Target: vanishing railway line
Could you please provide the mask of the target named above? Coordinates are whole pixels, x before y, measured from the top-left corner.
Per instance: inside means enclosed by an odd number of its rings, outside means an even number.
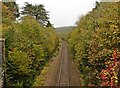
[[[69,69],[68,65],[69,67],[68,55],[67,48],[65,42],[63,42],[62,49],[61,53],[62,51],[61,55],[61,59],[59,69],[59,73],[58,77],[57,86],[69,86]]]
[[[69,51],[68,53],[67,43],[64,41],[62,41],[62,45],[58,56],[56,57],[55,58],[53,62],[51,63],[52,65],[47,75],[46,76],[45,82],[44,82],[43,86],[62,86],[60,87],[65,86],[78,86],[80,82],[78,79],[80,77],[76,74],[80,74],[76,71],[76,65],[75,67],[74,63],[72,59],[70,59]],[[2,85],[0,81],[0,86]]]
[[[66,41],[62,41],[62,45],[60,51],[58,55],[51,64],[51,66],[48,73],[46,74],[46,78],[44,82],[43,86],[61,86],[59,87],[68,86],[79,86],[80,84],[79,76],[79,72],[78,72],[76,64],[72,61],[74,60],[70,58],[70,53],[68,52],[67,43]]]

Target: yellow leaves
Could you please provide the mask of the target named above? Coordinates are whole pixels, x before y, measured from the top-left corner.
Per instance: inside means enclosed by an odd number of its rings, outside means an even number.
[[[43,81],[46,79],[44,77],[39,75],[40,76],[36,76],[34,84],[31,86],[42,86],[43,85]]]
[[[120,57],[120,52],[117,52],[117,55],[119,59]]]
[[[70,45],[74,55],[76,59],[79,59],[80,65],[79,63],[79,67],[82,63],[83,67],[79,69],[83,71],[83,74],[81,73],[83,75],[85,74],[84,71],[86,71],[87,70],[83,68],[85,67],[88,66],[92,69],[90,78],[93,79],[94,79],[93,74],[98,74],[100,74],[92,70],[96,70],[99,71],[104,68],[104,70],[105,71],[101,72],[103,75],[102,74],[103,79],[109,79],[112,75],[116,76],[114,78],[117,84],[118,79],[117,81],[116,73],[117,74],[116,68],[118,68],[117,62],[114,62],[114,61],[116,57],[118,59],[120,57],[120,53],[116,52],[118,53],[118,56],[114,55],[115,58],[114,59],[112,56],[112,49],[116,47],[117,48],[119,48],[120,36],[119,28],[118,27],[119,21],[117,21],[118,19],[118,13],[117,11],[118,7],[119,6],[111,3],[98,3],[100,4],[98,8],[96,10],[96,8],[79,21],[77,26],[76,29],[71,32],[69,38],[68,42]],[[94,81],[98,82],[101,80],[96,80]],[[87,58],[86,62],[84,58]],[[90,65],[94,65],[92,66],[94,67],[90,66]],[[84,65],[83,63],[85,63],[85,66]],[[89,63],[88,63],[87,63],[88,60]],[[105,69],[109,69],[107,70],[105,70]],[[107,49],[108,51],[105,50]],[[92,68],[95,67],[97,68]],[[110,72],[111,70],[111,74]],[[84,80],[86,80],[85,78]],[[81,59],[82,58],[84,59]],[[99,67],[100,66],[102,67]]]
[[[110,28],[115,29],[119,28],[118,27],[117,25],[113,24],[112,25],[111,23]]]
[[[41,71],[41,75],[47,74],[46,73],[46,71],[44,69]]]
[[[2,9],[4,10],[8,10],[10,8],[6,6],[7,5],[2,4]]]
[[[46,73],[48,72],[49,68],[49,66],[45,66],[43,70],[41,71],[40,75],[36,76],[35,81],[33,85],[34,86],[42,86],[44,82]],[[48,64],[47,63],[47,65],[48,65]]]
[[[3,3],[2,10],[3,10],[2,13],[2,17],[3,23],[7,24],[8,23],[11,24],[12,22],[11,21],[15,20],[14,11],[12,11],[8,8],[10,7],[8,7],[4,4]],[[8,21],[9,22],[7,22],[7,21]]]

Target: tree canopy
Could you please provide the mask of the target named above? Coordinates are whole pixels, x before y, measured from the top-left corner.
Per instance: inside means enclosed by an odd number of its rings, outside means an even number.
[[[25,4],[25,8],[24,6],[23,9],[22,14],[25,15],[29,15],[34,17],[38,22],[44,26],[46,26],[47,24],[47,26],[51,24],[49,20],[49,18],[48,11],[45,10],[45,6],[41,4],[37,5],[33,5],[26,2]]]
[[[68,42],[73,56],[78,63],[78,67],[80,72],[80,76],[82,80],[82,82],[81,80],[82,85],[91,86],[116,86],[120,85],[120,76],[118,76],[120,72],[120,69],[118,73],[119,65],[120,64],[118,64],[120,60],[118,60],[119,56],[120,48],[120,38],[119,19],[118,13],[119,9],[118,7],[119,3],[117,2],[110,2],[112,3],[106,2],[96,2],[96,4],[95,8],[84,16],[82,16],[78,22],[76,27],[69,35],[69,37]]]

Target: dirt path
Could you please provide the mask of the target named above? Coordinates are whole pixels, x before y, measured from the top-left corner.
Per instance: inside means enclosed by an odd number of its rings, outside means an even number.
[[[62,44],[61,49],[58,56],[55,58],[54,59],[50,64],[51,64],[50,67],[49,71],[48,72],[45,77],[46,78],[43,84],[43,86],[79,86],[80,84],[79,77],[79,73],[75,64],[71,58],[70,57],[69,52],[68,54],[67,43],[64,41],[62,41]]]

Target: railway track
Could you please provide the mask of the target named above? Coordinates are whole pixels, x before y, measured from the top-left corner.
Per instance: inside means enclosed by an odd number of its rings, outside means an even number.
[[[46,79],[44,82],[43,86],[57,86],[59,88],[66,87],[75,86],[79,86],[80,81],[79,80],[79,71],[78,73],[77,68],[75,64],[71,58],[70,57],[70,53],[68,51],[67,45],[66,41],[62,41],[62,45],[60,51],[58,55],[53,61],[54,62],[51,62],[50,68],[48,72],[45,77]]]
[[[63,43],[61,57],[61,59],[59,68],[59,72],[58,77],[57,86],[69,86],[69,66],[68,68],[69,64],[68,57],[67,47],[64,41]]]

